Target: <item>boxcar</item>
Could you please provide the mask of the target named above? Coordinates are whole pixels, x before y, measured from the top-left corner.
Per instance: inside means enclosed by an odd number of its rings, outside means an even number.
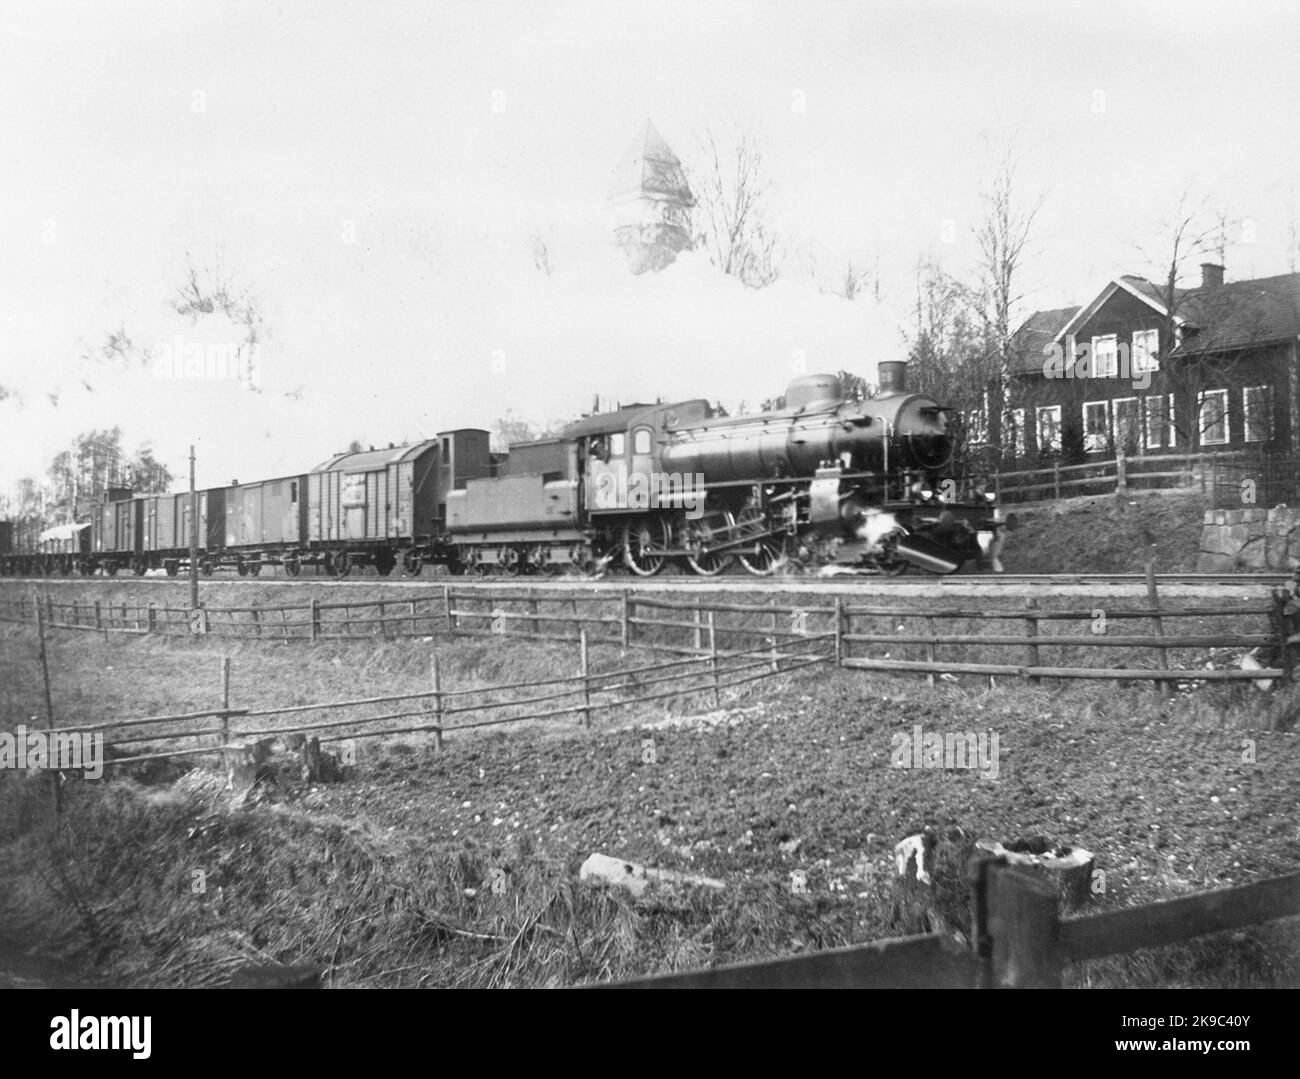
[[[224,543],[227,549],[245,550],[297,548],[304,543],[307,520],[307,503],[302,496],[306,490],[306,477],[300,475],[234,486],[226,489],[226,521]]]

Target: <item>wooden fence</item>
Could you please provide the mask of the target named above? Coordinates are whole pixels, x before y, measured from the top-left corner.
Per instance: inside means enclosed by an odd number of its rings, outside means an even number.
[[[1154,575],[1148,572],[1146,602],[1138,607],[1099,606],[1052,609],[1031,598],[1001,609],[853,601],[840,596],[808,603],[742,603],[698,597],[652,598],[625,591],[581,596],[533,591],[454,590],[446,585],[420,597],[274,607],[203,608],[201,613],[153,604],[55,603],[50,596],[0,600],[0,620],[35,625],[38,613],[48,628],[115,634],[194,635],[196,628],[213,637],[272,641],[436,637],[507,638],[577,643],[687,655],[706,655],[709,640],[722,656],[765,645],[773,658],[788,644],[814,638],[831,639],[836,663],[845,668],[924,675],[932,685],[941,676],[1011,677],[1030,680],[1069,679],[1148,681],[1165,694],[1182,682],[1291,681],[1293,650],[1278,646],[1300,630],[1284,589],[1255,601],[1219,601],[1206,605],[1170,605],[1161,603]],[[1243,671],[1219,662],[1207,667],[1207,652],[1271,648],[1282,666]]]
[[[234,707],[230,700],[231,659],[221,658],[221,699],[210,709],[177,714],[115,720],[45,729],[47,736],[102,735],[113,752],[103,760],[106,767],[193,756],[218,755],[227,761],[261,739],[309,734],[324,743],[408,734],[429,734],[440,749],[447,733],[522,722],[575,719],[590,728],[594,715],[666,700],[703,696],[718,708],[723,691],[757,680],[833,661],[830,638],[815,635],[775,651],[767,644],[744,651],[720,651],[716,635],[711,628],[705,654],[601,671],[592,668],[586,635],[580,635],[577,672],[548,679],[452,689],[443,686],[437,654],[432,657],[428,690],[264,708]],[[126,747],[163,743],[189,743],[174,749],[120,752]]]
[[[1058,462],[1042,468],[993,472],[993,487],[1002,503],[1012,503],[1088,495],[1119,494],[1159,488],[1197,488],[1207,496],[1216,489],[1220,469],[1240,468],[1251,456],[1240,451],[1219,453],[1128,455],[1120,453],[1114,458],[1073,465],[1062,465]]]
[[[1060,919],[1058,889],[1028,868],[1008,865],[995,858],[978,858],[970,865],[974,938],[966,948],[936,934],[883,940],[783,959],[748,963],[621,982],[609,988],[1060,988],[1064,966],[1092,959],[1184,942],[1206,934],[1235,929],[1300,914],[1300,872],[1242,886],[1066,920]]]

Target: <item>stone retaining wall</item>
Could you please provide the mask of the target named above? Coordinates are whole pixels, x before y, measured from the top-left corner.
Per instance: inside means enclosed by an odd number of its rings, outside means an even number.
[[[1250,508],[1227,510],[1210,510],[1205,512],[1197,565],[1197,572],[1219,572],[1239,570],[1290,570],[1300,565],[1300,508],[1281,506],[1272,509]]]

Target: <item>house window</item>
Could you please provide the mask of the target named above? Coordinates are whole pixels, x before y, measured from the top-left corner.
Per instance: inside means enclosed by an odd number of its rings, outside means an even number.
[[[1168,423],[1167,402],[1165,397],[1161,396],[1148,397],[1144,400],[1145,422],[1145,446],[1149,449],[1159,449],[1165,444],[1166,430]]]
[[[640,428],[635,431],[633,437],[633,453],[640,455],[650,454],[652,446],[652,438],[651,431],[646,428]]]
[[[296,481],[292,481],[290,485],[291,490],[290,497],[291,503],[297,503],[298,499],[298,484]]]
[[[1061,406],[1038,407],[1036,413],[1037,435],[1037,444],[1040,452],[1061,451]]]
[[[1273,412],[1272,401],[1272,390],[1270,386],[1246,387],[1243,391],[1243,416],[1244,424],[1243,439],[1248,442],[1268,442],[1273,438],[1272,425]]]
[[[1157,328],[1133,332],[1132,338],[1132,373],[1138,373],[1158,370],[1158,346],[1159,332]]]
[[[1138,398],[1124,398],[1113,401],[1116,446],[1122,449],[1125,454],[1136,454],[1140,448],[1140,416]]]
[[[1012,409],[1007,414],[1007,425],[1009,429],[1004,438],[1004,445],[1010,445],[1014,457],[1023,457],[1026,451],[1025,428],[1025,409]]]
[[[1092,338],[1091,374],[1095,377],[1114,377],[1118,374],[1117,351],[1117,336],[1113,334]]]
[[[1084,445],[1085,453],[1101,453],[1107,450],[1109,439],[1109,401],[1104,401],[1086,402],[1083,407]]]
[[[1199,402],[1199,427],[1202,445],[1217,445],[1229,443],[1230,436],[1227,406],[1228,391],[1224,389],[1201,392]]]
[[[968,424],[968,444],[984,444],[987,436],[987,426],[983,409],[969,411],[967,418]]]

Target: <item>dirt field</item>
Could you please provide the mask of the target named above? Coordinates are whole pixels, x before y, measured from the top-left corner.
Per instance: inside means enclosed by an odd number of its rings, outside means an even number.
[[[359,761],[341,783],[304,787],[289,757],[278,760],[277,779],[248,803],[233,807],[212,772],[171,769],[140,779],[71,785],[62,840],[51,840],[48,786],[11,774],[0,777],[0,900],[4,924],[113,985],[219,985],[235,964],[248,958],[321,963],[332,985],[562,985],[778,955],[916,931],[897,910],[892,897],[892,846],[924,825],[1003,840],[1037,834],[1095,851],[1106,882],[1092,909],[1119,907],[1293,871],[1300,862],[1293,800],[1300,781],[1295,732],[1265,729],[1296,709],[1244,687],[1215,688],[1164,703],[1148,688],[997,688],[973,677],[939,685],[820,669],[781,677],[730,692],[717,713],[702,696],[603,721],[591,733],[568,726],[450,737],[440,754],[422,737],[359,744]],[[51,645],[59,714],[134,714],[211,703],[217,647],[64,635]],[[236,646],[236,699],[311,699],[425,677],[429,646],[420,642]],[[1075,985],[1300,985],[1300,931],[1294,921],[1070,970]],[[580,886],[575,870],[592,851],[722,879],[723,892],[652,893],[638,901]],[[893,767],[894,735],[912,738],[918,724],[924,732],[997,735],[996,770]],[[445,653],[458,678],[500,681],[550,671],[568,658],[565,648],[456,642]],[[30,633],[11,629],[0,636],[0,661],[10,717],[39,702]]]

